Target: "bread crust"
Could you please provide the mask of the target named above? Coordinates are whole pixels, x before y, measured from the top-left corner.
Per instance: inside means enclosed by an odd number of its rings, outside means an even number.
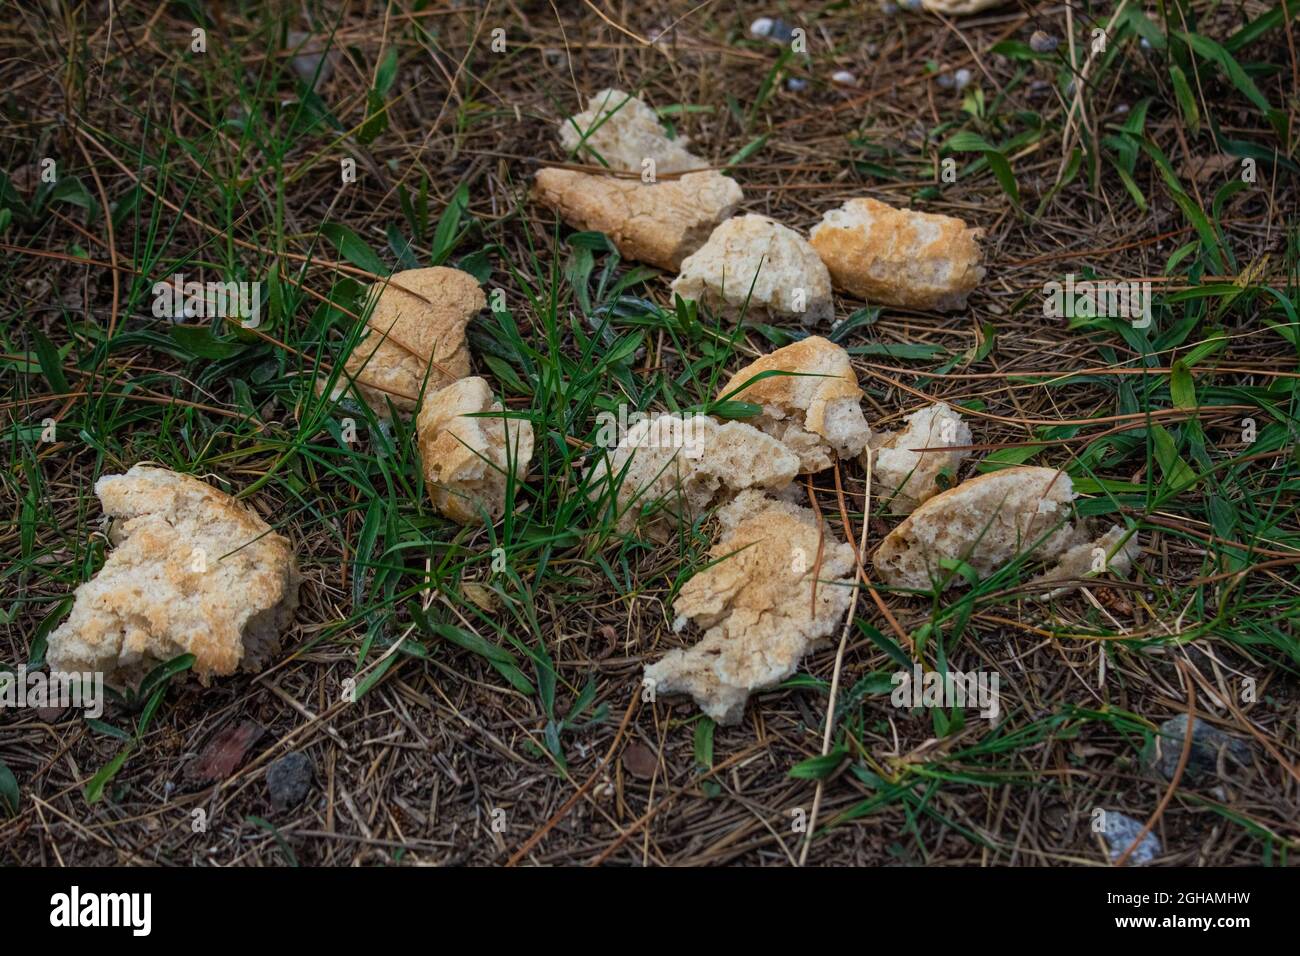
[[[931,574],[938,576],[940,558],[962,559],[985,577],[1023,549],[1037,543],[1033,554],[1050,559],[1079,542],[1079,531],[1068,522],[1069,506],[1075,495],[1068,475],[1056,469],[1021,465],[972,478],[927,500],[884,538],[874,555],[873,564],[884,581],[892,586],[921,589],[931,588]],[[962,578],[952,574],[944,587],[955,586]],[[1050,531],[1064,520],[1065,524],[1056,531]]]
[[[367,328],[343,366],[347,377],[353,379],[363,399],[383,417],[388,417],[388,401],[403,415],[414,413],[427,372],[427,389],[433,391],[470,373],[470,358],[465,336],[466,325],[486,306],[486,296],[474,277],[456,268],[433,267],[395,272],[386,283],[373,284],[370,296],[376,297],[367,322]]]
[[[442,514],[464,525],[480,523],[485,512],[493,521],[505,512],[508,471],[512,471],[518,483],[526,478],[535,443],[531,423],[521,418],[477,417],[484,412],[503,413],[503,405],[494,399],[490,386],[482,377],[466,377],[432,394],[427,392],[416,421],[418,443],[429,499]]]
[[[616,495],[619,531],[632,531],[646,508],[660,502],[661,509],[647,524],[652,536],[674,517],[691,521],[711,506],[746,490],[756,488],[777,491],[791,484],[798,470],[798,457],[780,442],[744,422],[732,421],[720,424],[709,416],[662,413],[635,424],[612,448],[602,453],[593,466],[589,485],[593,498],[608,494],[611,483],[618,482]]]
[[[559,126],[559,135],[564,148],[586,162],[625,172],[642,172],[644,160],[653,160],[657,175],[707,168],[708,162],[685,149],[685,138],[669,139],[655,112],[642,100],[618,89],[605,89],[588,98],[586,110],[562,121]]]
[[[938,477],[945,468],[954,474],[971,451],[960,447],[972,444],[972,433],[958,413],[945,403],[940,402],[922,408],[906,416],[906,428],[897,432],[877,432],[871,436],[870,447],[862,453],[864,467],[869,456],[872,461],[872,498],[887,503],[891,513],[906,514],[939,493]],[[945,445],[959,446],[947,451],[914,451],[921,448],[938,449]],[[951,439],[945,439],[945,432],[951,432]]]
[[[872,433],[861,410],[862,392],[846,349],[819,336],[810,336],[764,355],[732,376],[715,398],[760,404],[763,413],[747,422],[787,444],[800,458],[800,473],[813,473],[833,466],[836,456],[855,457],[863,451]],[[774,371],[798,373],[787,375],[771,375],[745,386],[762,373]]]
[[[744,195],[733,179],[712,171],[689,173],[677,179],[662,179],[654,183],[546,167],[537,173],[534,193],[539,202],[554,210],[571,228],[603,232],[625,258],[645,262],[664,269],[677,270],[684,258],[702,245],[719,222],[731,216]]]
[[[923,7],[927,10],[953,16],[968,15],[994,8],[1005,3],[1007,0],[922,0]]]
[[[834,311],[830,274],[814,249],[799,233],[764,216],[749,214],[729,218],[714,229],[705,244],[683,260],[680,274],[672,283],[672,291],[684,298],[704,302],[711,310],[735,322],[743,315],[747,322],[764,322],[796,319],[807,326],[831,320]]]
[[[922,310],[954,310],[964,308],[968,294],[975,289],[985,274],[977,241],[982,232],[955,218],[896,208],[870,198],[856,198],[827,213],[811,234],[811,244],[825,263],[835,286],[867,301]]]
[[[133,686],[157,665],[187,652],[196,656],[192,671],[204,684],[213,676],[231,675],[238,667],[254,671],[275,651],[296,607],[299,579],[290,543],[237,500],[194,477],[138,464],[123,475],[102,476],[95,489],[111,522],[110,539],[115,545],[98,574],[77,589],[71,615],[50,635],[47,656],[52,670],[102,672],[109,687]]]
[[[742,493],[717,513],[723,532],[709,554],[714,563],[685,582],[674,605],[678,631],[690,620],[706,631],[700,641],[688,649],[671,651],[644,672],[657,694],[689,693],[704,712],[723,725],[740,722],[749,693],[772,687],[793,674],[803,656],[830,636],[842,619],[852,597],[854,552],[808,509],[766,497],[752,489]]]

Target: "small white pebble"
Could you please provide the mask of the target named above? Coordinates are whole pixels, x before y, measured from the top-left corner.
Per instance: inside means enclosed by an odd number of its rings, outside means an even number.
[[[937,76],[936,81],[937,85],[944,89],[952,89],[955,85],[955,79],[950,73],[942,73]]]
[[[853,73],[843,70],[834,72],[831,77],[831,82],[837,85],[844,86],[854,86],[856,83],[856,78]]]
[[[957,70],[954,76],[955,85],[958,90],[964,89],[971,82],[972,76],[970,69],[963,68]]]
[[[771,18],[765,17],[760,17],[754,21],[750,26],[749,31],[752,36],[762,38],[769,36],[773,28],[774,22]]]
[[[808,84],[806,80],[801,78],[791,77],[786,79],[786,87],[791,92],[802,92],[807,89]]]

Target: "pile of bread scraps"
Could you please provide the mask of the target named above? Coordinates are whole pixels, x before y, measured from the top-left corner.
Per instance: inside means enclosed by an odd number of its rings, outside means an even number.
[[[971,430],[955,410],[942,402],[912,411],[900,431],[872,433],[862,410],[863,393],[845,349],[811,334],[736,371],[716,397],[755,404],[761,411],[746,422],[665,413],[640,422],[592,460],[589,488],[614,506],[618,528],[656,537],[715,508],[719,531],[712,564],[685,583],[674,604],[674,631],[693,621],[704,633],[697,645],[671,652],[645,670],[658,692],[690,694],[707,714],[726,724],[740,720],[748,695],[791,677],[804,654],[830,636],[845,615],[857,577],[855,552],[803,503],[796,479],[856,458],[872,468],[872,496],[904,519],[882,540],[872,559],[880,580],[893,587],[931,592],[988,576],[1018,557],[1049,566],[1028,585],[1038,596],[1058,596],[1099,572],[1127,574],[1138,549],[1134,533],[1114,525],[1103,534],[1071,518],[1072,484],[1065,472],[1037,467],[1007,468],[948,487],[970,454]],[[810,325],[833,319],[832,287],[875,302],[917,309],[959,309],[983,276],[976,231],[957,219],[898,209],[865,197],[828,211],[808,239],[764,216],[732,216],[743,195],[739,186],[668,136],[647,104],[618,90],[604,90],[559,128],[564,147],[618,175],[549,168],[537,173],[536,196],[575,228],[605,232],[623,256],[679,271],[672,290],[730,318],[796,319]],[[50,635],[47,656],[53,670],[100,670],[112,687],[135,684],[157,663],[191,652],[199,680],[261,666],[276,651],[297,603],[298,572],[290,544],[238,501],[195,478],[139,465],[96,484],[116,545],[98,575],[78,588],[70,617]],[[465,328],[487,302],[475,278],[460,270],[438,267],[400,272],[374,286],[367,321],[331,399],[350,387],[382,417],[413,414],[428,496],[443,515],[464,524],[497,520],[528,471],[535,437],[529,420],[506,414],[486,380],[471,375]]]

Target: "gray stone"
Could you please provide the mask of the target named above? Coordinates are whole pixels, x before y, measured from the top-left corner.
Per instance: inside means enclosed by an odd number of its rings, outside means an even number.
[[[266,780],[269,795],[273,805],[282,810],[295,806],[305,798],[312,784],[313,778],[313,768],[310,759],[302,752],[292,752],[274,761],[268,768]]]
[[[1230,736],[1207,722],[1198,718],[1193,725],[1191,750],[1184,776],[1190,780],[1208,776],[1217,776],[1220,752],[1224,754],[1226,763],[1247,766],[1251,760],[1251,747],[1246,741]],[[1172,780],[1180,758],[1187,727],[1187,714],[1181,714],[1161,724],[1158,736],[1147,751],[1147,764],[1155,768],[1166,780]]]
[[[1111,863],[1116,862],[1119,858],[1137,838],[1143,827],[1144,823],[1117,811],[1107,810],[1104,813],[1104,827],[1102,834],[1107,845]],[[1128,857],[1127,865],[1142,866],[1148,864],[1162,852],[1161,844],[1154,833],[1148,833]]]

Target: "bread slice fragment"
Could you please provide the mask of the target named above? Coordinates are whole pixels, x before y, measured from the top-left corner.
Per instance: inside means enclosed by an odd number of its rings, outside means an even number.
[[[1075,545],[1062,552],[1055,566],[1029,582],[1028,589],[1032,591],[1060,581],[1062,586],[1036,592],[1034,597],[1044,601],[1070,593],[1082,583],[1104,572],[1125,576],[1131,571],[1133,564],[1140,552],[1140,544],[1136,534],[1129,536],[1125,529],[1118,525],[1112,525],[1101,537]]]
[[[844,543],[807,508],[766,497],[752,489],[742,493],[716,513],[723,531],[710,552],[713,563],[686,582],[674,604],[676,632],[683,630],[689,620],[705,630],[702,639],[689,649],[671,651],[645,670],[645,678],[656,694],[690,694],[705,713],[724,726],[740,722],[749,693],[773,687],[792,675],[806,652],[825,642],[840,623],[851,601],[854,572],[853,548]]]
[[[867,456],[873,457],[872,494],[875,499],[888,503],[889,510],[896,514],[906,514],[941,491],[939,480],[945,470],[954,476],[970,450],[957,447],[945,450],[945,446],[969,446],[972,442],[971,431],[960,415],[945,403],[941,402],[921,408],[905,417],[906,427],[899,432],[877,432],[872,435],[869,447],[863,454],[864,464]]]
[[[968,294],[975,289],[985,274],[977,241],[983,233],[954,218],[895,208],[871,198],[855,198],[828,212],[811,233],[811,243],[826,265],[835,286],[870,302],[924,310],[950,311],[964,308]]]
[[[953,16],[968,15],[994,8],[1007,2],[1007,0],[920,0],[926,10]]]
[[[685,150],[685,138],[669,139],[653,109],[639,98],[617,89],[604,89],[588,99],[586,110],[562,121],[559,127],[559,135],[564,148],[586,162],[614,170],[640,173],[647,169],[646,160],[652,160],[656,174],[684,172],[706,168],[709,163]]]
[[[416,421],[418,444],[428,492],[435,507],[446,516],[462,524],[478,524],[486,513],[493,521],[505,512],[508,475],[513,472],[516,482],[524,481],[534,449],[534,434],[530,421],[504,417],[502,404],[495,400],[488,382],[477,376],[464,378],[433,393],[427,392]]]
[[[388,401],[404,416],[414,412],[427,375],[427,391],[433,391],[470,373],[469,352],[465,336],[466,325],[486,306],[486,298],[476,279],[463,271],[443,266],[395,272],[386,282],[373,284],[370,295],[375,298],[363,335],[345,362],[340,384],[352,378],[363,399],[382,417],[388,418]]]
[[[135,465],[124,475],[103,476],[94,488],[111,523],[109,537],[113,546],[100,572],[77,589],[71,614],[49,637],[46,657],[53,672],[103,672],[105,684],[117,688],[136,686],[154,667],[184,653],[195,655],[192,671],[205,685],[211,677],[233,674],[237,668],[258,671],[277,651],[298,603],[299,577],[289,542],[234,498],[192,477],[163,468]]]
[[[855,457],[864,451],[871,434],[860,405],[863,394],[846,349],[820,336],[810,336],[769,353],[734,374],[718,393],[717,398],[762,405],[761,414],[746,421],[782,442],[799,456],[800,473],[814,473],[832,466],[836,457]]]
[[[1072,482],[1066,473],[1050,468],[1026,466],[1007,469],[973,478],[927,500],[885,537],[874,555],[874,564],[882,579],[891,586],[927,590],[942,579],[947,589],[965,579],[942,568],[941,559],[962,560],[983,579],[1023,552],[1042,559],[1051,559],[1082,541],[1082,532],[1071,523]]]
[[[662,179],[653,183],[546,167],[537,173],[534,193],[539,202],[555,211],[572,228],[604,233],[624,258],[645,262],[663,269],[677,270],[684,258],[702,246],[718,223],[731,216],[744,195],[733,179],[716,172],[692,172],[675,179]]]
[[[610,450],[603,451],[592,468],[588,486],[593,497],[609,494],[614,487],[619,531],[630,532],[641,520],[642,515],[651,511],[648,527],[652,534],[662,533],[665,525],[675,518],[691,521],[711,506],[749,488],[780,490],[791,484],[799,468],[798,457],[780,442],[745,423],[733,421],[720,424],[709,416],[661,413],[634,423]]]
[[[834,316],[830,274],[810,244],[799,233],[764,216],[748,214],[728,219],[715,228],[705,243],[682,262],[680,275],[672,282],[672,290],[683,298],[702,301],[715,313],[737,322],[743,313],[748,322],[766,322],[796,319],[808,326],[828,321]]]

